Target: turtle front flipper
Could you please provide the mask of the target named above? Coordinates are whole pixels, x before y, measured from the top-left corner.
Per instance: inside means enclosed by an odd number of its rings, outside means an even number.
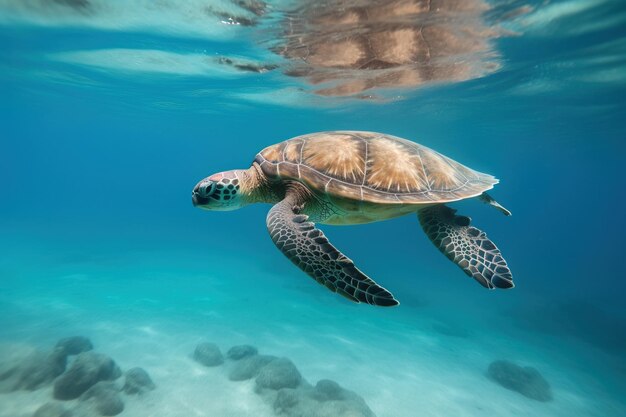
[[[316,228],[314,223],[308,220],[308,216],[299,212],[303,202],[297,193],[291,192],[270,210],[267,217],[267,225],[271,238],[279,249],[296,265],[319,283],[324,285],[332,291],[336,292],[350,300],[357,303],[361,302],[379,306],[394,306],[399,304],[392,294],[368,277],[357,268],[352,261],[335,248],[328,240],[322,231]]]
[[[512,274],[500,251],[484,232],[470,225],[470,217],[455,215],[456,211],[444,205],[437,205],[418,211],[419,220],[425,232],[438,249],[461,268],[469,276],[477,280],[480,284],[489,289],[498,288],[506,289],[514,287]]]

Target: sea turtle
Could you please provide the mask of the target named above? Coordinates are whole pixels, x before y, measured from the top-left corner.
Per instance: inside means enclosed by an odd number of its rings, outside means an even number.
[[[195,206],[208,210],[227,211],[257,202],[274,204],[267,216],[267,226],[273,242],[292,262],[321,284],[353,301],[382,306],[391,306],[399,304],[392,294],[361,272],[353,262],[331,244],[315,223],[339,225],[360,224],[389,219],[415,212],[424,231],[437,248],[483,286],[491,288],[513,288],[512,274],[496,245],[480,230],[470,225],[470,218],[458,215],[444,203],[475,197],[507,214],[511,213],[484,192],[499,182],[495,177],[475,171],[422,145],[387,134],[358,131],[330,131],[299,136],[268,147],[259,152],[249,169],[220,172],[201,180],[192,190],[192,201]]]

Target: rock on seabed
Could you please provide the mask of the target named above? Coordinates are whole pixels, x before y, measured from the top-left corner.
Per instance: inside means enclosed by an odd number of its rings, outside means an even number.
[[[53,393],[55,399],[68,400],[78,398],[92,386],[101,381],[109,381],[117,379],[121,374],[120,370],[112,359],[106,355],[90,351],[81,353],[77,356],[69,370],[62,375],[55,381]]]
[[[209,367],[218,366],[224,363],[224,358],[221,351],[217,345],[213,343],[200,343],[196,348],[193,355],[193,359],[205,366]]]
[[[503,387],[517,392],[529,398],[539,401],[546,402],[553,399],[550,386],[546,379],[534,368],[530,367],[522,367],[512,362],[505,360],[498,360],[490,363],[487,373],[488,377]]]

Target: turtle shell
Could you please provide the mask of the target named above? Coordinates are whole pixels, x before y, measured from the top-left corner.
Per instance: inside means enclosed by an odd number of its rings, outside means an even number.
[[[299,136],[266,148],[256,155],[255,161],[269,178],[276,180],[295,180],[301,182],[313,190],[332,197],[383,204],[421,204],[449,202],[477,196],[494,186],[498,181],[495,177],[475,171],[422,145],[394,136],[371,132],[349,131],[329,131]]]

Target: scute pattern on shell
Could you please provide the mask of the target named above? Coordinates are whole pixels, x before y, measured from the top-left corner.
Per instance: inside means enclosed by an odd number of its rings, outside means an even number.
[[[371,132],[349,131],[331,131],[299,136],[266,148],[257,155],[255,160],[269,178],[290,179],[300,181],[315,190],[338,197],[377,203],[394,204],[400,203],[409,204],[442,203],[476,196],[493,187],[499,181],[492,176],[475,171],[422,145],[394,136]]]

